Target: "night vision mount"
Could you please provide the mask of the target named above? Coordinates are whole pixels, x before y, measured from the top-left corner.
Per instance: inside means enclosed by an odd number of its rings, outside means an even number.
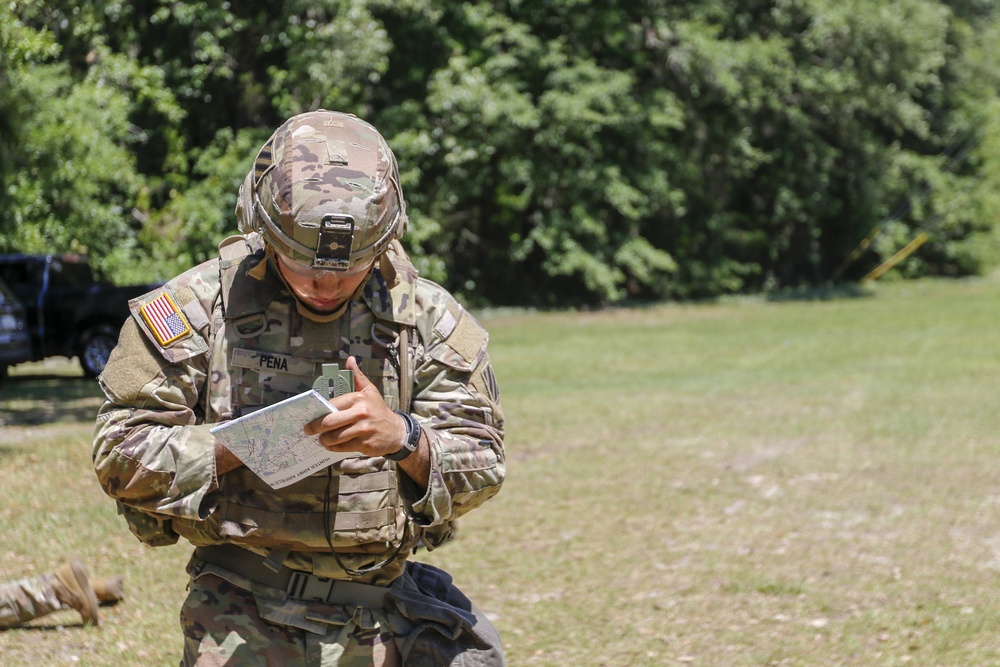
[[[339,271],[344,271],[349,269],[355,222],[352,216],[348,215],[328,214],[323,217],[320,225],[312,268],[317,269]]]

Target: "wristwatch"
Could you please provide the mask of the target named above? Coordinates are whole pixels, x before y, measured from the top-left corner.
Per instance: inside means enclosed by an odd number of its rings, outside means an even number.
[[[422,431],[421,426],[412,415],[404,411],[396,410],[395,413],[402,417],[406,423],[406,436],[401,449],[394,453],[385,455],[385,458],[396,461],[400,461],[406,458],[417,450]]]

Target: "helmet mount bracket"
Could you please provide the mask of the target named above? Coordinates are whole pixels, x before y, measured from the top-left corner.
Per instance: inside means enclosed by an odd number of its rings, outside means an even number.
[[[352,216],[348,215],[328,214],[323,217],[320,224],[312,267],[316,269],[343,271],[350,267],[350,258],[353,241],[355,222]]]

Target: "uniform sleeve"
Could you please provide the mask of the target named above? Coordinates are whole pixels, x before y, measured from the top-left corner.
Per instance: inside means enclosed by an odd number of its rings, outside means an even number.
[[[505,465],[503,444],[504,420],[500,402],[500,394],[487,350],[488,335],[484,328],[443,289],[435,286],[422,296],[418,290],[418,327],[423,345],[414,367],[414,391],[411,409],[427,433],[431,450],[431,473],[426,493],[414,498],[414,488],[404,489],[404,494],[410,496],[415,520],[427,528],[442,525],[479,506],[498,492],[505,476]]]
[[[214,439],[198,408],[206,378],[206,342],[193,330],[186,339],[165,349],[158,345],[136,316],[127,320],[100,380],[107,400],[99,411],[95,432],[93,456],[97,478],[107,494],[125,504],[147,512],[203,520],[210,509],[206,497],[218,486],[215,469]]]

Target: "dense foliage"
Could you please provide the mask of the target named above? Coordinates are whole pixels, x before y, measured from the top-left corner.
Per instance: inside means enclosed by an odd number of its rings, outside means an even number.
[[[212,255],[215,243],[234,230],[234,196],[259,144],[288,115],[319,107],[354,112],[380,127],[399,157],[411,216],[409,246],[422,272],[470,298],[496,304],[555,305],[703,296],[856,279],[923,231],[931,239],[898,269],[906,275],[972,275],[996,265],[1000,218],[1000,63],[997,49],[1000,21],[995,0],[697,0],[680,4],[646,0],[521,0],[444,3],[427,0],[91,0],[13,1],[0,5],[0,233],[0,249],[86,251],[117,280],[160,279]]]

